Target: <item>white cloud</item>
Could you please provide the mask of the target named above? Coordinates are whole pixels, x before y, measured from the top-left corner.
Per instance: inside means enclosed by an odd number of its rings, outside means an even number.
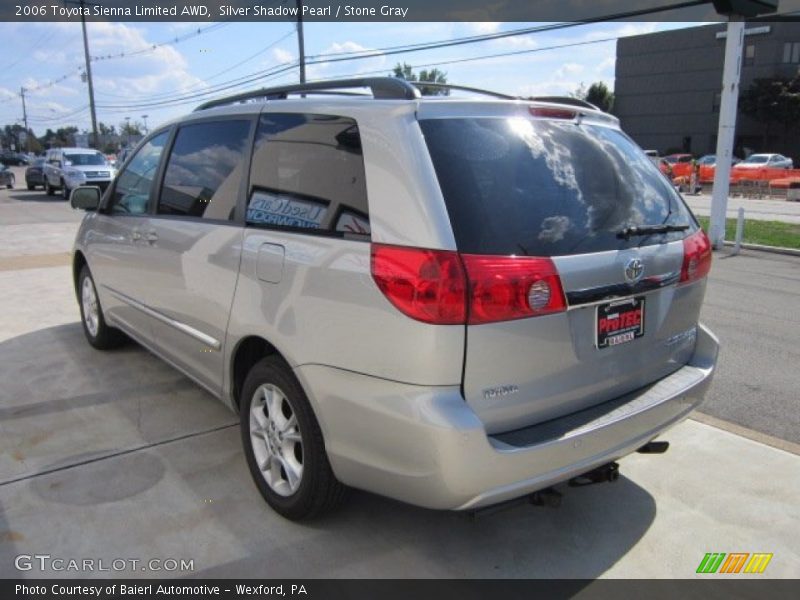
[[[356,75],[385,68],[388,74],[391,68],[388,64],[387,58],[382,52],[370,58],[351,62],[324,62],[314,65],[309,65],[307,69],[308,78],[313,79],[333,77],[345,75]],[[350,52],[363,52],[367,53],[374,52],[374,49],[357,43],[353,41],[335,42],[320,53],[320,59],[324,59],[326,55],[331,55]]]
[[[497,22],[474,22],[467,24],[470,29],[475,32],[479,34],[484,34],[495,33],[499,31],[501,23]]]
[[[610,56],[598,63],[594,70],[599,73],[609,70],[613,73],[616,61],[616,56]]]
[[[295,60],[295,55],[291,52],[282,48],[274,48],[272,51],[272,56],[274,60],[278,64],[287,63],[291,62]]]
[[[566,76],[571,75],[576,75],[582,73],[585,69],[584,65],[576,63],[566,63],[556,70],[554,74],[556,79],[562,79]]]

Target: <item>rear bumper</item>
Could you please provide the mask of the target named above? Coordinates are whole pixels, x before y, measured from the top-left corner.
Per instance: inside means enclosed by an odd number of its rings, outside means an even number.
[[[709,330],[699,325],[695,353],[686,366],[645,389],[580,412],[514,432],[489,436],[456,387],[424,387],[393,382],[317,365],[300,366],[295,370],[310,398],[323,431],[332,468],[339,479],[348,485],[428,508],[465,510],[502,502],[558,483],[631,453],[686,416],[701,403],[714,372],[719,342]]]

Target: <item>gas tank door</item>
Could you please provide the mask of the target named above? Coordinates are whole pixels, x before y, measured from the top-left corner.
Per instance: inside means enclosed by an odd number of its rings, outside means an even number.
[[[259,248],[257,258],[256,272],[259,280],[269,283],[279,283],[282,277],[285,254],[285,249],[283,245],[268,243],[263,243]]]

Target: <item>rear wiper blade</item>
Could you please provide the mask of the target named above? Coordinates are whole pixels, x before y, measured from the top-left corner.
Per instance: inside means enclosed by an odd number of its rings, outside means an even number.
[[[664,233],[685,231],[691,227],[687,224],[674,225],[668,224],[661,224],[659,225],[629,226],[616,233],[618,238],[628,239],[634,236],[641,236]]]

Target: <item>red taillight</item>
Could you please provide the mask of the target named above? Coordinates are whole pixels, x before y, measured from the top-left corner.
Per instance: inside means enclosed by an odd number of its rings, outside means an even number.
[[[680,283],[687,283],[701,279],[707,275],[711,268],[712,254],[711,244],[703,229],[696,232],[683,240],[684,253],[683,262],[681,270]]]
[[[371,256],[372,275],[380,290],[401,312],[420,321],[438,324],[463,324],[466,319],[466,280],[462,264],[457,252],[430,250],[373,244]]]
[[[553,262],[548,258],[470,255],[460,255],[455,252],[373,244],[371,255],[372,276],[379,288],[394,306],[408,316],[423,322],[438,324],[476,324],[510,320],[543,315],[566,310],[566,304],[560,278]]]
[[[469,282],[469,323],[474,324],[517,319],[559,312],[567,308],[559,276],[552,260],[548,258],[469,255],[462,255]]]
[[[577,111],[566,109],[553,107],[531,106],[529,109],[530,114],[535,117],[571,120],[577,118]]]

